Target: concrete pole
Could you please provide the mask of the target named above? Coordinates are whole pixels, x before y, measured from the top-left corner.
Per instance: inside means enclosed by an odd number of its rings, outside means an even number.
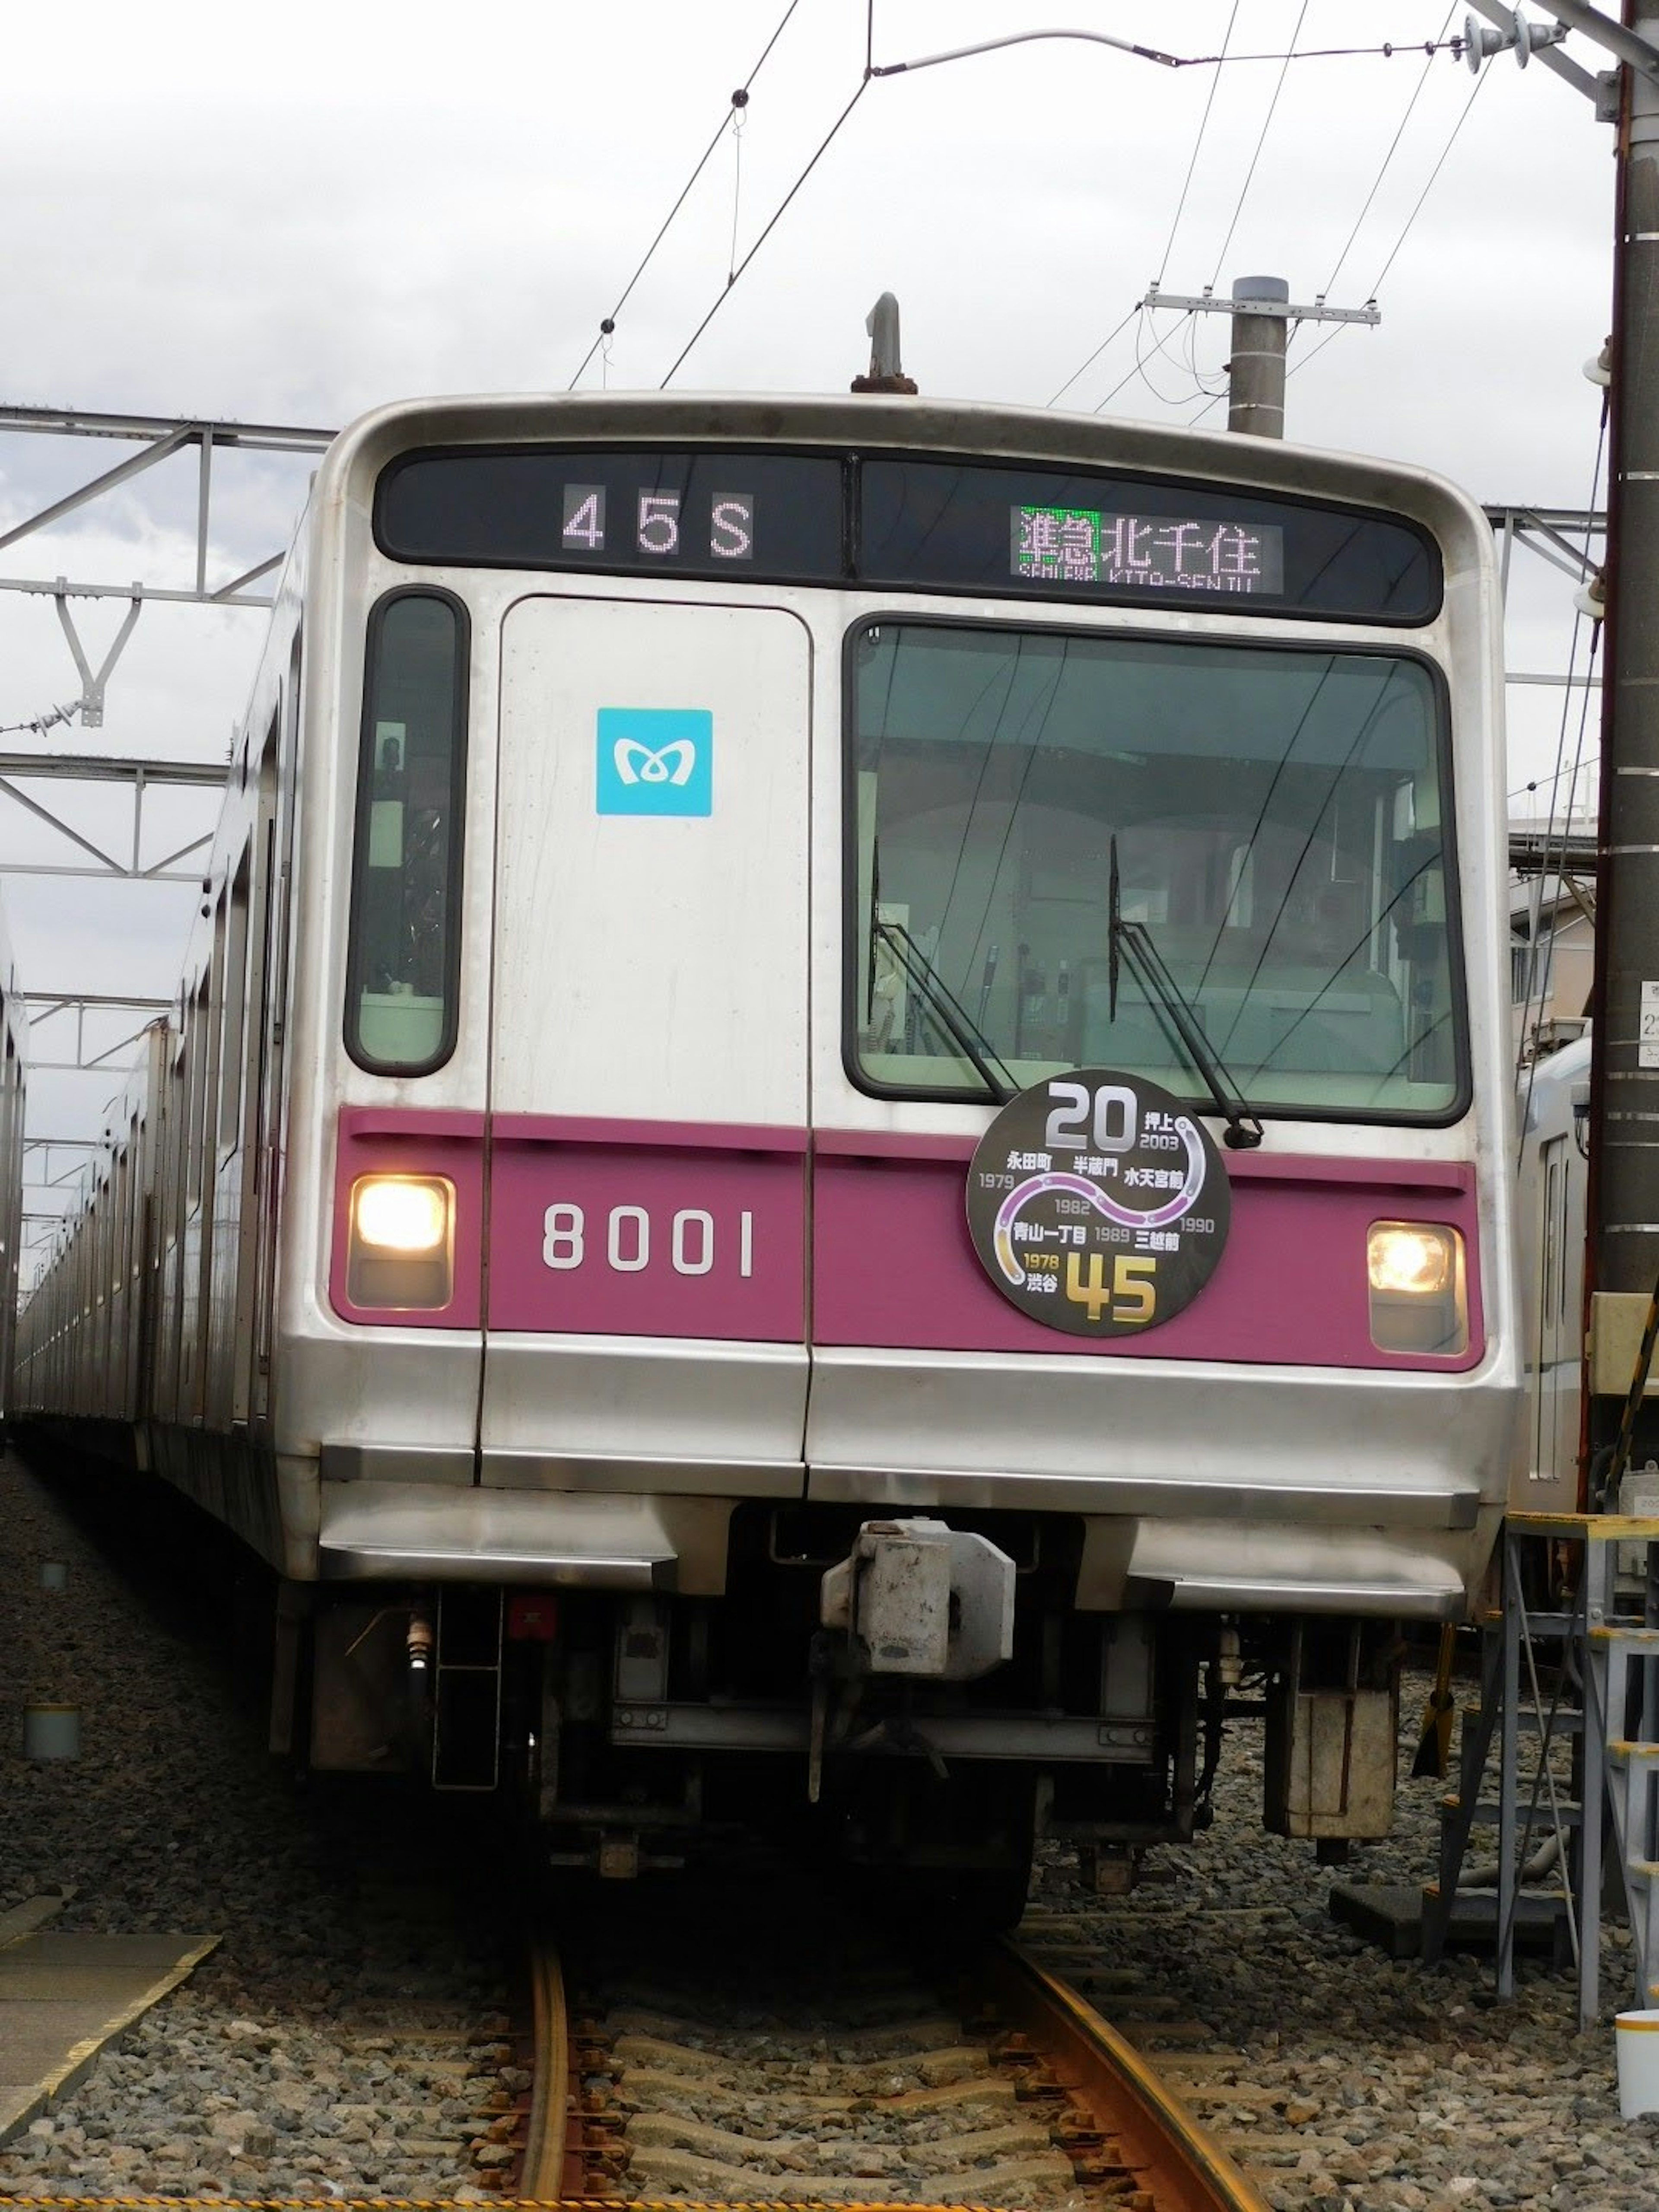
[[[1287,316],[1283,313],[1235,313],[1231,324],[1228,430],[1274,438],[1284,437],[1286,369]],[[1244,276],[1234,281],[1231,294],[1234,303],[1263,301],[1284,308],[1290,299],[1288,282],[1275,276]]]
[[[1590,1214],[1592,1283],[1589,1431],[1592,1455],[1618,1437],[1624,1396],[1632,1379],[1649,1297],[1659,1276],[1659,628],[1653,605],[1659,566],[1659,85],[1640,68],[1623,69],[1611,383],[1607,601],[1597,914],[1598,962],[1594,999]],[[1659,1451],[1659,1400],[1649,1396],[1639,1413],[1631,1454],[1637,1467]],[[1650,41],[1659,41],[1659,12],[1652,0],[1638,0],[1626,13],[1626,24]]]

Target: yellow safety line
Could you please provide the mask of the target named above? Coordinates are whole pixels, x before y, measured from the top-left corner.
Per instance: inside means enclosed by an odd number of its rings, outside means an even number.
[[[826,2212],[826,2200],[657,2200],[632,2197],[526,2197],[408,2198],[381,2197],[297,2198],[184,2197],[154,2196],[63,2197],[0,2194],[0,2205],[40,2209],[40,2212],[131,2212],[143,2207],[149,2212]],[[836,2200],[830,2212],[1007,2212],[1007,2209],[948,2201]]]
[[[223,1939],[216,1935],[201,1939],[179,1956],[175,1964],[136,1996],[117,2008],[92,2034],[73,2045],[60,2063],[45,2075],[39,2086],[44,2104],[52,2103],[74,2087],[90,2063],[108,2043],[189,1978],[195,1968]]]
[[[1659,1540],[1659,1516],[1626,1516],[1613,1514],[1530,1512],[1516,1510],[1506,1514],[1506,1523],[1518,1534],[1528,1535],[1550,1535],[1596,1541]]]

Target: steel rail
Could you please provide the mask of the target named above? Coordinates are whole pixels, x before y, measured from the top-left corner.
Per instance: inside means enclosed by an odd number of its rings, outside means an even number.
[[[1001,2020],[1024,2036],[1054,2081],[1112,2142],[1114,2165],[1126,2170],[1158,2212],[1272,2212],[1267,2199],[1141,2057],[1079,1993],[1041,1966],[1012,1938],[1002,1937],[988,1951],[969,1978]],[[640,2207],[650,2201],[613,2188],[596,2197],[583,2154],[579,2099],[574,2094],[573,2049],[562,1965],[550,1944],[536,1944],[530,1960],[535,2049],[524,2149],[517,2183],[505,2198],[481,2198],[477,2212],[501,2201],[520,2207]],[[780,2212],[788,2200],[758,2197],[740,2200]],[[708,2212],[741,2212],[735,2198]],[[875,2212],[885,2201],[873,2197],[859,2212]]]
[[[544,2203],[565,2201],[582,2194],[579,2156],[570,2140],[571,2050],[564,1980],[559,1957],[547,1944],[538,1943],[532,1952],[531,1966],[534,2019],[535,2055],[526,2148],[517,2197]],[[578,2160],[574,2172],[568,2170],[572,2160]]]
[[[1115,2137],[1120,2155],[1161,2212],[1272,2212],[1267,2200],[1136,2051],[1078,1992],[1040,1966],[1013,1939],[1004,1936],[990,1950],[976,1978],[1002,2018],[1025,2035],[1048,2063],[1056,2080],[1091,2112],[1100,2128]]]

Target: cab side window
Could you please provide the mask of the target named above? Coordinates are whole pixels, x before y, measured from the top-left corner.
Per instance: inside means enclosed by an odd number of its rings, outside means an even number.
[[[359,774],[348,969],[345,1042],[357,1063],[377,1073],[419,1075],[441,1066],[453,1049],[457,1023],[468,632],[464,607],[446,593],[420,590],[393,593],[380,602],[370,617]]]

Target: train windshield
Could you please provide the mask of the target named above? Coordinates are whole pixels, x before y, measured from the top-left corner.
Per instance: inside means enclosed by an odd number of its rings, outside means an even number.
[[[1061,633],[882,620],[856,631],[850,644],[855,933],[849,1062],[862,1085],[882,1094],[984,1097],[987,1064],[1021,1087],[1070,1066],[1137,1072],[1208,1110],[1208,1094],[1168,1014],[1111,954],[1110,883],[1115,850],[1121,920],[1139,921],[1250,1107],[1279,1115],[1446,1121],[1467,1097],[1440,684],[1423,660],[1395,653]]]

